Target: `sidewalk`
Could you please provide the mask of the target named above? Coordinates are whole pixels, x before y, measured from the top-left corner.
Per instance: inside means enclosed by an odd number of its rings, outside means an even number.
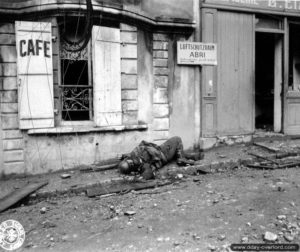
[[[82,173],[77,169],[70,171],[63,171],[58,173],[37,175],[21,178],[13,178],[0,181],[0,198],[1,198],[8,193],[24,186],[28,183],[47,180],[49,183],[44,187],[40,189],[30,196],[33,199],[40,199],[49,197],[53,197],[57,195],[70,194],[80,194],[85,193],[86,189],[91,188],[99,183],[106,185],[119,181],[126,181],[130,180],[130,176],[121,176],[116,169],[98,172],[94,172]],[[229,146],[220,146],[207,151],[205,151],[205,156],[203,160],[196,162],[195,166],[180,167],[173,163],[169,164],[161,169],[156,179],[164,179],[177,174],[182,174],[197,175],[203,173],[200,171],[205,171],[210,173],[217,172],[223,172],[235,168],[256,159],[248,154],[250,151],[258,153],[262,155],[272,154],[267,150],[250,144],[241,144]],[[284,139],[279,140],[270,138],[271,139],[263,139],[264,144],[282,151],[300,151],[300,140]],[[64,173],[72,174],[70,178],[62,179],[60,175]]]

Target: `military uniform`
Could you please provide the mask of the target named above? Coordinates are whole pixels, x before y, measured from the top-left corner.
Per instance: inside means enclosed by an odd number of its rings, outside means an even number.
[[[166,164],[174,159],[182,158],[183,154],[183,148],[182,141],[180,137],[172,137],[160,146],[146,141],[142,141],[131,153],[122,157],[128,162],[130,162],[131,170],[132,171],[141,173],[143,177],[147,177],[147,179],[154,176],[152,173],[159,169]]]

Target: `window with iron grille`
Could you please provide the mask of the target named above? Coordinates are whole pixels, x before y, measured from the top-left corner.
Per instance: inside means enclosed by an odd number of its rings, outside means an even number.
[[[76,37],[81,36],[83,25],[75,19],[64,25],[63,36],[61,36],[60,49],[60,64],[61,80],[60,84],[61,116],[62,120],[67,121],[83,121],[92,120],[93,110],[92,111],[93,87],[91,79],[91,64],[89,43],[83,50],[76,51],[77,46],[76,41]],[[77,27],[75,32],[73,27]]]

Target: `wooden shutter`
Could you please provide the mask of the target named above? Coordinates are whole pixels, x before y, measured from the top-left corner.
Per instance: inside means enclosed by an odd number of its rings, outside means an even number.
[[[18,85],[19,121],[19,128],[24,129],[43,128],[54,127],[53,92],[53,77],[52,54],[52,46],[51,23],[32,22],[16,21],[15,25],[16,31],[17,63]]]
[[[97,126],[107,126],[120,125],[122,124],[121,101],[121,72],[120,49],[120,30],[116,28],[94,26],[93,31],[93,41],[92,45],[93,51],[93,69],[94,91],[94,112],[95,122]]]

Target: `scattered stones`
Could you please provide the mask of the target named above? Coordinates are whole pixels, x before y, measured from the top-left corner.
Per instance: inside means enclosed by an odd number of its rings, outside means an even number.
[[[46,207],[42,207],[40,210],[41,215],[42,214],[45,214],[47,210],[47,208]]]
[[[210,251],[216,251],[217,247],[213,245],[209,244],[208,247],[209,250],[210,248]]]
[[[251,227],[251,223],[249,222],[248,222],[245,224],[249,227]]]
[[[71,174],[67,173],[63,174],[62,173],[60,177],[63,179],[71,178]]]
[[[70,235],[65,235],[61,237],[61,238],[63,242],[68,241],[70,237],[68,236]]]
[[[115,212],[117,215],[121,215],[122,213],[121,209],[116,209]]]
[[[177,173],[176,178],[181,179],[183,178],[183,174],[178,174]]]
[[[279,237],[275,234],[271,232],[267,231],[266,231],[264,235],[264,240],[266,241],[273,242],[277,240],[278,238]]]
[[[163,237],[159,237],[158,236],[157,241],[160,242],[164,241],[164,238]]]
[[[219,200],[218,199],[214,199],[213,202],[213,204],[215,204],[219,202]]]
[[[281,220],[285,220],[286,219],[286,215],[280,215],[276,217],[278,218],[276,219]]]
[[[217,218],[221,218],[221,215],[218,213],[216,213],[212,215],[212,217]]]
[[[147,233],[149,233],[153,232],[153,230],[152,226],[149,226],[147,229]]]
[[[295,207],[295,202],[290,202],[290,205],[293,207]]]
[[[125,214],[123,215],[131,216],[136,214],[136,212],[134,211],[127,211],[123,213]]]
[[[180,245],[181,243],[178,241],[174,241],[173,245],[176,247]]]
[[[142,228],[143,226],[144,225],[140,223],[136,226],[139,228]]]
[[[193,234],[192,237],[194,240],[200,240],[202,238],[196,234]]]
[[[226,239],[226,236],[223,234],[222,234],[218,236],[218,240],[222,241]]]
[[[42,223],[42,224],[44,228],[53,228],[57,226],[55,223],[51,222],[48,220],[47,220]]]
[[[287,241],[292,242],[294,240],[294,236],[287,234],[285,234],[284,237]]]
[[[284,188],[280,186],[276,189],[281,192],[285,191],[285,188]]]
[[[242,237],[241,242],[244,243],[248,243],[249,240],[248,237]]]

